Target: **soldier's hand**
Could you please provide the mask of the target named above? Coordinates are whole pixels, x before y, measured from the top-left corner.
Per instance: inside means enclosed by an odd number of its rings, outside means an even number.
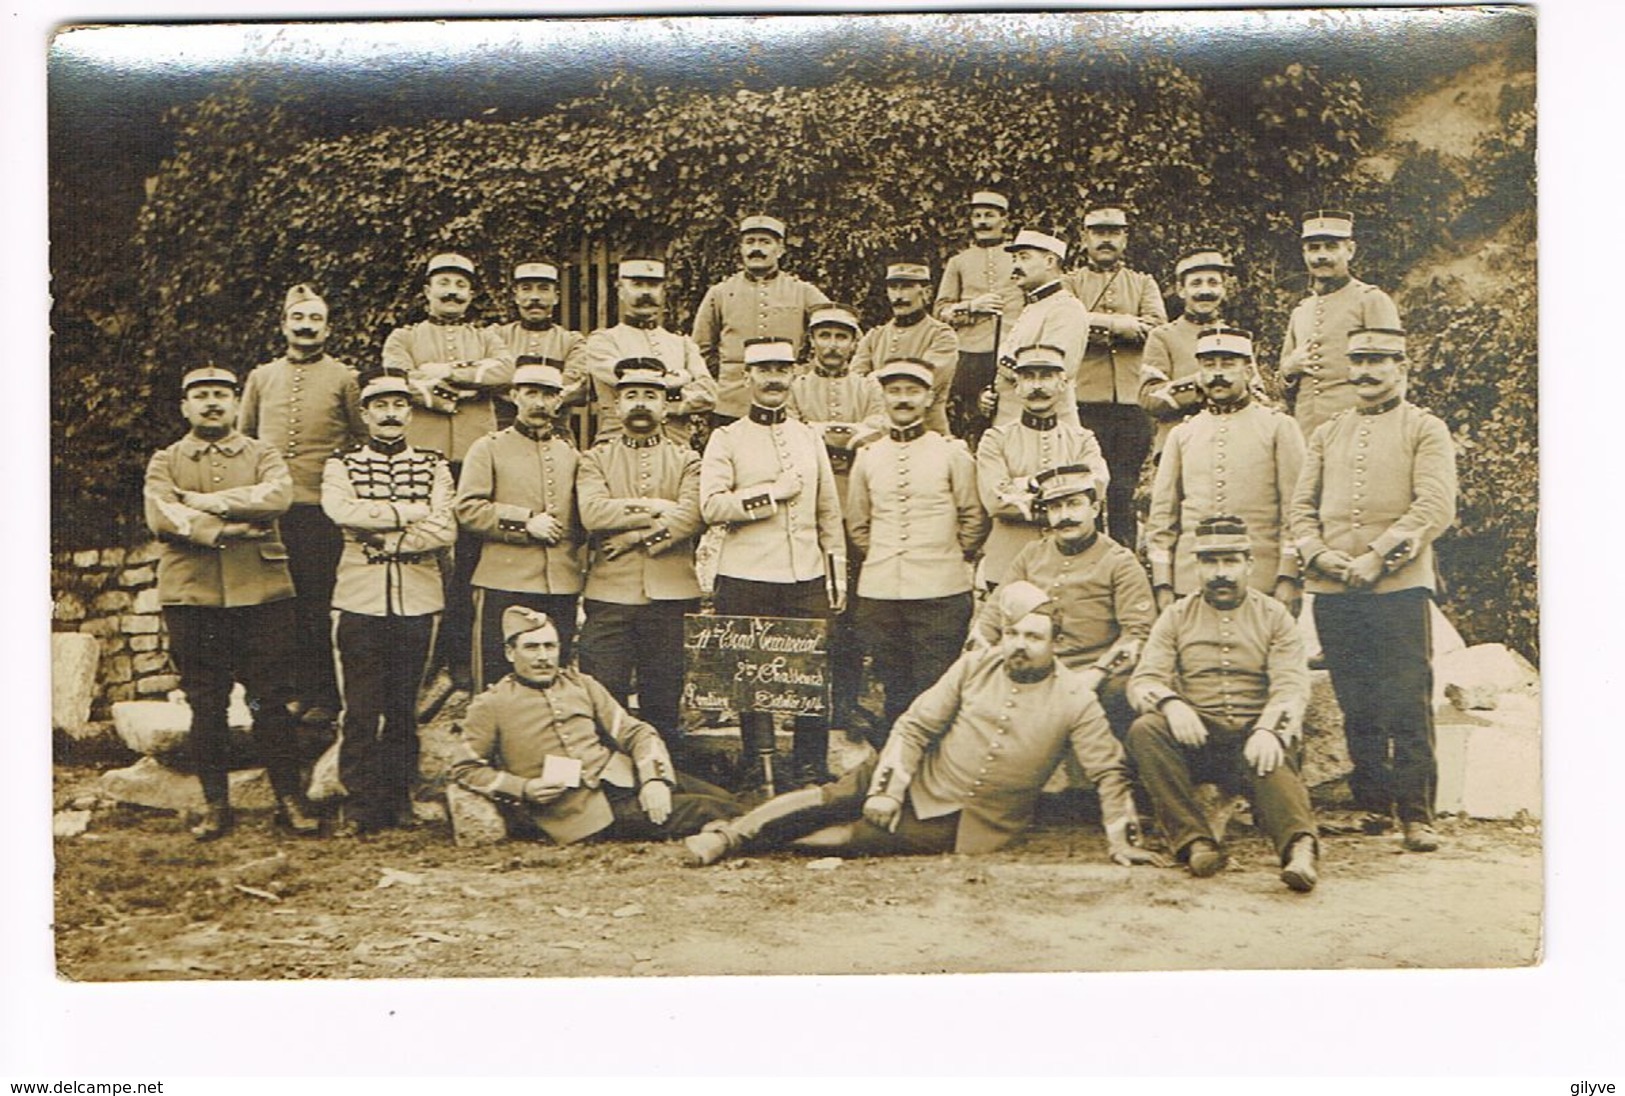
[[[558,519],[549,513],[542,512],[532,516],[526,523],[525,530],[529,536],[548,545],[556,544],[564,535],[564,527]]]
[[[1175,698],[1162,706],[1161,710],[1168,722],[1171,732],[1177,741],[1184,745],[1192,747],[1202,747],[1208,739],[1208,729],[1196,711],[1185,701]]]
[[[1292,579],[1282,577],[1277,580],[1272,593],[1274,598],[1286,607],[1295,619],[1300,615],[1302,608],[1302,588],[1300,583]]]
[[[997,407],[997,394],[990,388],[982,391],[978,397],[977,406],[979,414],[984,417],[993,417]]]
[[[641,503],[649,517],[653,519],[661,518],[676,508],[677,504],[674,500],[663,498],[645,498]],[[646,527],[653,522],[643,522]]]
[[[1281,764],[1285,755],[1283,745],[1274,733],[1261,727],[1251,734],[1244,746],[1244,757],[1260,777],[1267,775]]]
[[[1003,308],[1003,300],[1000,294],[995,292],[988,292],[977,296],[968,303],[968,311],[973,314],[978,313],[985,315],[993,314],[1001,312]],[[973,315],[970,319],[976,319]]]
[[[437,381],[446,379],[452,374],[454,367],[453,363],[441,362],[433,362],[423,364],[417,368],[417,372],[425,378]]]
[[[618,534],[604,541],[601,547],[605,559],[613,560],[636,549],[641,542],[641,533],[634,531]]]
[[[1319,371],[1312,360],[1311,350],[1307,345],[1296,349],[1281,359],[1281,373],[1284,378],[1290,378],[1306,372],[1313,373]]]
[[[671,787],[663,781],[655,780],[642,783],[638,794],[639,802],[650,821],[657,826],[664,825],[670,815],[672,806]]]
[[[775,501],[782,502],[793,500],[799,495],[802,489],[801,477],[793,471],[785,471],[771,484],[770,495]]]
[[[222,525],[219,535],[220,540],[236,540],[249,539],[250,534],[254,527],[245,522],[227,522]]]
[[[894,833],[901,818],[902,803],[897,799],[888,795],[871,795],[865,801],[863,809],[863,817],[873,825]]]
[[[1364,589],[1374,584],[1383,575],[1383,560],[1375,551],[1368,551],[1350,562],[1347,573],[1347,585],[1352,589]]]
[[[1313,561],[1313,568],[1326,576],[1341,582],[1346,582],[1353,561],[1346,553],[1333,549],[1318,554]]]
[[[222,499],[213,493],[179,490],[176,495],[182,504],[196,510],[217,516],[225,516],[228,508]]]
[[[525,782],[522,794],[525,801],[538,804],[544,804],[549,803],[557,799],[570,789],[564,785],[546,782],[539,778],[530,778]]]
[[[1172,587],[1163,586],[1158,586],[1153,589],[1155,606],[1159,614],[1173,604],[1177,598]]]

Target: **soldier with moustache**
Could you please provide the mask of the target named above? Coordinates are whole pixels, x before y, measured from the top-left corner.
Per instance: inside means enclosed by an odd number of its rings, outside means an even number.
[[[589,675],[562,666],[557,629],[545,614],[513,605],[502,613],[505,652],[514,670],[472,701],[462,722],[449,775],[458,784],[492,799],[503,813],[512,836],[543,837],[562,846],[596,837],[646,841],[679,838],[739,814],[740,806],[726,791],[679,772],[655,727],[627,712],[605,687]]]
[[[1154,328],[1168,322],[1161,292],[1152,275],[1127,268],[1124,259],[1128,238],[1127,212],[1114,205],[1099,205],[1084,214],[1085,263],[1068,275],[1068,287],[1089,311],[1090,331],[1088,347],[1076,374],[1076,396],[1081,424],[1094,432],[1104,452],[1111,475],[1106,504],[1106,522],[1113,539],[1132,550],[1137,548],[1138,524],[1133,499],[1152,440],[1152,424],[1139,403],[1142,359],[1147,338]]]
[[[952,327],[929,314],[931,276],[929,266],[923,262],[910,260],[889,262],[885,270],[885,289],[893,317],[890,321],[865,333],[859,341],[851,366],[852,372],[862,375],[873,374],[887,362],[905,358],[928,362],[933,372],[933,386],[924,417],[925,428],[944,435],[950,434],[947,409],[957,363],[957,341]]]
[[[828,304],[815,307],[809,316],[808,337],[813,368],[793,376],[787,410],[792,416],[806,422],[822,435],[844,515],[851,469],[858,450],[885,433],[887,421],[883,395],[875,376],[854,374],[849,367],[862,332],[855,313],[844,305]],[[862,686],[864,652],[858,635],[855,599],[831,620],[830,651],[833,722],[837,726],[874,735],[873,717],[857,700]],[[856,586],[862,557],[848,537],[846,555],[848,590]]]
[[[344,531],[345,541],[333,594],[334,630],[344,711],[338,773],[349,796],[336,835],[356,838],[393,824],[411,825],[410,790],[417,768],[416,702],[445,600],[438,557],[456,538],[453,476],[442,453],[413,446],[406,437],[414,412],[412,383],[398,375],[382,371],[363,381],[360,400],[370,437],[363,445],[325,463],[322,496],[324,512]]]
[[[547,614],[558,630],[563,661],[569,664],[583,579],[582,544],[585,538],[577,511],[575,487],[579,453],[555,428],[565,381],[560,370],[552,365],[528,363],[515,369],[511,396],[518,413],[512,426],[478,439],[468,451],[458,482],[455,511],[460,528],[483,542],[473,577],[472,669],[474,692],[482,691],[505,672],[501,619],[508,606],[522,605]]]
[[[1366,832],[1383,833],[1397,812],[1407,850],[1426,853],[1439,847],[1432,825],[1437,778],[1432,700],[1430,605],[1436,582],[1432,542],[1456,520],[1457,476],[1454,443],[1443,421],[1405,399],[1407,366],[1405,333],[1397,329],[1359,328],[1347,335],[1348,383],[1360,404],[1323,424],[1311,438],[1290,507],[1290,524],[1314,601],[1313,614],[1344,723],[1353,770],[1348,781],[1357,809],[1368,812]]]
[[[567,375],[567,384],[583,384],[589,387],[599,416],[593,444],[620,436],[615,366],[633,358],[659,360],[668,376],[667,412],[660,432],[679,446],[690,446],[696,421],[715,406],[718,387],[693,339],[663,328],[667,271],[663,261],[645,258],[627,258],[618,263],[616,284],[620,323],[593,332],[586,341],[582,364],[583,375],[578,381]]]
[[[585,620],[580,641],[581,671],[602,684],[623,707],[636,686],[641,717],[656,727],[674,755],[682,755],[679,712],[683,673],[683,623],[685,614],[699,612],[701,593],[695,566],[696,539],[703,527],[700,516],[700,457],[690,447],[673,442],[661,429],[668,412],[668,387],[675,380],[657,359],[631,358],[617,364],[616,400],[620,432],[582,455],[575,486],[582,522],[590,535],[590,563],[584,595]]]
[[[555,315],[559,300],[559,273],[557,265],[550,261],[530,260],[516,264],[512,272],[511,292],[518,318],[508,323],[491,325],[488,330],[496,335],[517,367],[526,358],[534,364],[548,364],[559,368],[566,378],[579,378],[582,372],[583,335],[556,322]],[[512,404],[498,393],[496,406],[500,427],[510,426],[513,416]],[[566,424],[562,413],[558,425],[561,431]],[[570,404],[572,394],[566,392],[565,402]]]
[[[173,660],[192,716],[187,743],[206,803],[200,822],[190,831],[199,842],[216,840],[233,830],[234,817],[229,798],[228,705],[234,681],[242,681],[253,718],[254,743],[278,801],[278,820],[299,835],[315,835],[319,826],[302,804],[295,736],[295,697],[289,673],[294,639],[294,586],[276,522],[288,509],[294,489],[284,460],[274,445],[237,432],[238,379],[228,370],[207,366],[189,371],[182,379],[180,409],[189,426],[187,436],[153,454],[146,468],[143,495],[146,524],[160,542],[158,593]]]
[[[857,588],[857,625],[884,692],[884,725],[891,727],[913,701],[948,669],[959,653],[973,612],[973,563],[988,534],[988,519],[977,493],[975,464],[964,442],[927,429],[923,418],[933,392],[932,365],[926,361],[904,358],[884,363],[875,374],[883,389],[890,426],[888,434],[860,450],[854,463],[845,518],[852,544],[864,555]]]
[[[1175,266],[1177,293],[1184,305],[1180,316],[1153,329],[1147,337],[1141,365],[1140,404],[1156,423],[1152,457],[1160,456],[1171,428],[1203,410],[1203,395],[1196,378],[1199,371],[1196,353],[1198,335],[1208,327],[1225,326],[1220,316],[1228,293],[1228,282],[1233,266],[1224,254],[1211,248],[1200,248],[1179,259]],[[1255,370],[1249,384],[1255,397],[1263,395]]]
[[[935,317],[953,326],[958,345],[958,360],[950,390],[949,413],[951,433],[973,443],[987,423],[978,410],[980,395],[994,383],[997,355],[996,336],[1002,325],[1009,325],[1022,308],[1022,295],[1011,280],[1012,256],[1004,247],[1008,237],[1009,199],[995,190],[974,191],[969,206],[972,245],[950,257],[944,266],[934,305]]]
[[[1251,587],[1248,574],[1253,558],[1246,523],[1231,514],[1206,518],[1196,527],[1194,549],[1200,589],[1175,603],[1157,619],[1128,689],[1138,712],[1126,741],[1138,778],[1151,798],[1162,834],[1193,877],[1210,877],[1227,863],[1221,834],[1215,833],[1193,791],[1197,782],[1212,781],[1231,793],[1244,792],[1253,804],[1257,823],[1271,840],[1281,865],[1280,880],[1296,892],[1309,892],[1317,883],[1317,828],[1300,772],[1303,715],[1309,698],[1309,677],[1304,649],[1294,619],[1279,602]]]
[[[287,346],[283,356],[255,368],[245,380],[237,426],[247,436],[261,439],[280,449],[293,482],[293,503],[278,522],[296,592],[294,635],[291,647],[296,705],[307,725],[331,724],[339,705],[330,634],[330,607],[333,582],[343,544],[342,534],[320,509],[320,488],[325,459],[344,451],[367,435],[359,414],[359,389],[354,368],[324,352],[329,333],[329,308],[309,284],[290,287],[283,305],[282,332]]]
[[[834,476],[822,436],[814,428],[789,416],[786,408],[797,357],[793,343],[771,339],[746,343],[743,349],[751,400],[747,416],[712,432],[701,465],[701,515],[708,524],[726,527],[718,552],[714,605],[718,615],[828,619],[846,606],[845,536]],[[791,775],[804,782],[825,772],[828,744],[828,719],[817,715],[795,717]],[[771,712],[740,712],[747,782],[755,782],[755,759],[771,756],[774,739]]]
[[[1350,359],[1347,348],[1351,332],[1360,328],[1398,329],[1401,323],[1397,306],[1387,293],[1350,275],[1350,266],[1356,251],[1353,216],[1347,212],[1318,210],[1304,216],[1301,233],[1303,258],[1309,274],[1311,294],[1295,306],[1282,342],[1279,373],[1294,404],[1294,414],[1307,440],[1324,421],[1361,403],[1349,382]]]
[[[807,315],[815,306],[828,303],[828,297],[815,286],[781,269],[787,229],[783,220],[767,215],[746,216],[739,225],[742,270],[709,288],[695,313],[692,335],[718,385],[713,425],[720,426],[745,415],[752,397],[744,363],[744,346],[750,340],[773,339],[790,342],[798,359],[805,342]]]
[[[1294,419],[1255,400],[1249,387],[1256,370],[1251,333],[1237,328],[1215,327],[1204,330],[1197,343],[1198,379],[1205,403],[1203,411],[1174,427],[1158,467],[1147,522],[1147,550],[1158,612],[1173,604],[1176,597],[1197,591],[1196,530],[1203,520],[1227,513],[1247,523],[1252,557],[1249,578],[1255,589],[1273,596],[1297,616],[1301,606],[1301,585],[1297,554],[1288,529],[1290,502],[1303,464],[1304,442]]]
[[[1006,624],[997,646],[964,654],[910,706],[897,722],[880,755],[848,771],[835,783],[788,792],[735,819],[712,824],[684,842],[692,866],[711,865],[733,853],[788,844],[800,850],[855,856],[882,854],[984,854],[1004,848],[1031,823],[1040,792],[1059,763],[1069,758],[1095,786],[1101,801],[1109,858],[1118,865],[1167,865],[1163,857],[1138,847],[1138,827],[1123,750],[1108,728],[1092,689],[1057,660],[1055,609],[1040,589],[1018,581],[997,592]]]
[[[1002,329],[993,391],[982,396],[981,408],[996,428],[1018,420],[1023,404],[1016,390],[1015,360],[1018,349],[1039,344],[1061,349],[1067,387],[1072,389],[1088,340],[1089,312],[1067,288],[1062,275],[1067,246],[1059,237],[1031,229],[1022,229],[1005,249],[1012,254],[1012,282],[1023,294],[1023,307],[1014,322]],[[1077,404],[1065,398],[1056,411],[1063,422],[1077,425]]]
[[[1136,555],[1098,530],[1104,468],[1081,463],[1048,469],[1035,477],[1035,487],[1051,534],[1022,548],[1005,573],[1005,582],[1031,582],[1055,601],[1059,628],[1056,640],[1056,656],[1095,690],[1114,732],[1121,740],[1135,717],[1126,695],[1128,679],[1156,615],[1151,589]],[[972,645],[993,645],[1009,621],[1001,615],[998,599],[988,599],[970,636]]]
[[[1086,464],[1107,474],[1098,442],[1087,428],[1062,422],[1057,408],[1073,401],[1065,379],[1064,352],[1058,347],[1040,345],[1018,348],[1015,355],[1016,388],[1023,405],[1020,420],[986,431],[975,453],[979,498],[993,522],[982,561],[982,578],[990,589],[1003,581],[1008,566],[1021,550],[1044,535],[1045,522],[1037,502],[1035,483],[1038,473],[1063,465]]]
[[[453,479],[460,474],[463,459],[474,441],[498,427],[493,398],[510,385],[516,360],[493,329],[471,323],[467,315],[475,292],[475,267],[470,259],[456,253],[441,253],[428,260],[423,290],[428,314],[424,321],[391,331],[381,352],[383,369],[406,376],[415,408],[406,439],[412,447],[442,453],[449,461]],[[476,536],[459,534],[445,583],[445,617],[438,654],[458,688],[472,687],[470,636],[472,607],[472,577],[481,545]]]

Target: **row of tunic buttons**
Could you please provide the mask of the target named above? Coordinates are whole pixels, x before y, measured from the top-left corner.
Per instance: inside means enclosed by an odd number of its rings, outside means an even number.
[[[781,424],[775,423],[770,429],[775,441],[779,457],[780,472],[792,470],[793,464],[789,450],[786,435]],[[796,498],[789,500],[787,505],[790,510],[795,510],[800,496]]]
[[[907,443],[898,446],[899,476],[899,488],[901,492],[900,508],[901,508],[900,520],[902,524],[900,535],[902,541],[908,541],[908,497],[907,493],[908,481],[908,452]]]
[[[1232,629],[1228,626],[1232,623],[1232,618],[1224,615],[1221,619],[1221,655],[1230,655],[1232,648],[1231,639],[1233,635]],[[1231,678],[1227,675],[1221,678],[1221,690],[1225,714],[1228,719],[1233,716],[1233,708],[1230,690]],[[1221,665],[1225,667],[1232,667],[1232,660],[1224,656],[1221,660]]]
[[[1000,736],[1008,734],[1011,715],[1008,709],[1014,708],[1016,704],[1015,698],[1020,692],[1019,686],[1012,685],[1010,692],[1010,698],[1006,702],[1005,706],[1007,710],[1000,718],[1000,722],[1007,725],[999,727],[996,733]],[[974,797],[977,793],[975,789],[983,786],[984,782],[980,777],[985,777],[988,773],[990,764],[996,760],[995,753],[990,752],[986,757],[971,790],[967,793],[968,797]],[[990,739],[989,744],[990,751],[998,751],[1003,745],[996,739]]]
[[[1351,509],[1351,515],[1354,520],[1354,525],[1357,529],[1364,524],[1360,519],[1363,511],[1358,505],[1363,497],[1364,477],[1366,473],[1364,450],[1369,447],[1370,428],[1368,419],[1362,418],[1358,437],[1357,452],[1355,458],[1355,477],[1351,501],[1355,504]]]

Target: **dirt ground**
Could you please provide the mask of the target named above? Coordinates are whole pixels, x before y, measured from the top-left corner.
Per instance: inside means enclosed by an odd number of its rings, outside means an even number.
[[[1542,863],[1540,834],[1529,824],[1445,819],[1445,848],[1432,855],[1404,854],[1396,837],[1332,836],[1324,840],[1322,884],[1306,897],[1280,885],[1268,846],[1251,831],[1232,831],[1232,866],[1216,878],[1195,881],[1179,869],[1119,868],[1105,859],[1104,840],[1073,792],[1049,798],[1036,831],[999,855],[821,861],[790,853],[753,856],[702,870],[682,867],[679,845],[593,844],[560,848],[519,842],[469,849],[455,847],[443,822],[358,842],[300,841],[274,833],[269,812],[243,812],[237,834],[213,845],[196,845],[179,815],[130,807],[98,810],[85,834],[56,841],[56,939],[58,972],[71,980],[242,979],[571,976],[1513,966],[1537,962],[1541,947]],[[58,803],[94,785],[94,769],[58,769]]]

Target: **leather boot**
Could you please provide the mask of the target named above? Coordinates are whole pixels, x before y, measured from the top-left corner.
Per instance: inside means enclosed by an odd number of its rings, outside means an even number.
[[[764,827],[802,811],[814,809],[824,805],[824,795],[818,787],[808,787],[774,797],[743,815],[736,818],[709,823],[698,833],[683,840],[687,854],[686,863],[690,866],[707,866],[718,861],[758,836]]]
[[[231,807],[225,803],[212,802],[205,805],[200,821],[190,831],[197,842],[213,841],[223,837],[230,833],[234,827],[234,815]]]
[[[279,796],[276,821],[297,836],[316,836],[320,830],[319,820],[306,811],[297,796]]]

